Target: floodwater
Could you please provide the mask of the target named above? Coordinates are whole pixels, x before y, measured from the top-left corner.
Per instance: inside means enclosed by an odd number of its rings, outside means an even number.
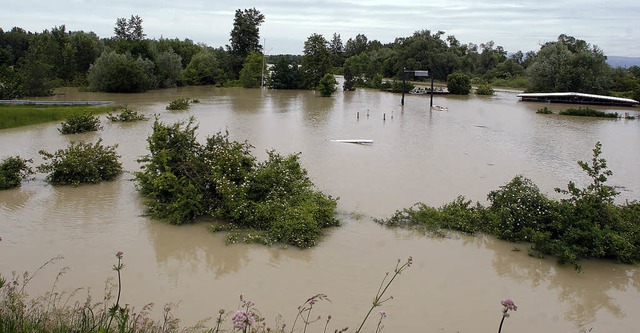
[[[124,251],[123,302],[139,308],[152,301],[159,310],[167,303],[179,303],[175,312],[185,326],[218,314],[218,309],[236,310],[239,295],[254,302],[272,327],[278,314],[291,326],[299,305],[311,296],[322,292],[332,300],[315,306],[313,315],[333,315],[329,330],[349,326],[353,332],[365,315],[385,273],[393,269],[397,260],[412,256],[415,264],[395,280],[388,293],[394,297],[379,308],[388,314],[383,323],[386,331],[464,332],[495,331],[501,318],[501,299],[512,298],[519,307],[505,322],[504,330],[510,332],[612,332],[633,331],[640,326],[640,278],[639,267],[597,261],[585,262],[583,274],[568,266],[558,266],[554,260],[529,258],[525,247],[484,237],[431,238],[412,231],[387,229],[372,222],[421,200],[436,207],[461,195],[485,203],[486,195],[520,173],[533,180],[543,192],[555,197],[554,187],[563,187],[571,180],[582,186],[588,182],[576,162],[590,160],[595,142],[603,142],[603,156],[614,173],[609,183],[620,187],[620,200],[640,199],[640,120],[591,119],[535,114],[542,105],[520,102],[513,92],[501,92],[492,97],[435,96],[434,104],[448,107],[447,111],[429,111],[427,96],[408,96],[401,108],[399,95],[363,89],[322,99],[310,91],[281,91],[188,87],[132,95],[81,93],[67,89],[50,100],[109,100],[134,107],[151,117],[156,114],[167,124],[193,116],[199,121],[199,140],[216,132],[228,130],[233,140],[248,140],[261,160],[270,148],[282,153],[302,152],[301,159],[319,189],[339,199],[341,227],[329,230],[319,246],[309,250],[241,244],[225,246],[224,235],[208,233],[206,223],[177,227],[143,217],[144,207],[128,172],[113,182],[75,187],[53,187],[46,184],[42,173],[18,189],[0,192],[0,274],[35,270],[43,263],[59,254],[65,258],[44,268],[31,282],[32,296],[51,290],[55,276],[63,267],[70,267],[57,284],[58,291],[70,291],[77,287],[89,287],[95,300],[101,300],[105,279],[114,276],[115,252]],[[126,171],[138,171],[137,158],[145,154],[152,121],[129,124],[111,124],[102,116],[104,129],[96,133],[63,136],[57,132],[58,122],[0,131],[0,158],[16,154],[42,162],[37,151],[63,149],[70,141],[103,139],[106,145],[116,144]],[[187,111],[165,111],[166,104],[180,96],[201,100]],[[373,145],[339,144],[331,139],[374,139]],[[378,317],[377,309],[365,329],[374,332]],[[634,109],[599,107],[604,110],[635,113]],[[311,330],[319,332],[324,326],[317,322]],[[557,111],[567,105],[549,105]]]

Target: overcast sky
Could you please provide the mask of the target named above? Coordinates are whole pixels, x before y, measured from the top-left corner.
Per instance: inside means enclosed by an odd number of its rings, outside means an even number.
[[[376,39],[384,43],[392,42],[396,37],[407,37],[419,30],[444,31],[446,35],[454,35],[460,42],[480,44],[492,40],[509,52],[538,50],[541,43],[554,40],[562,33],[584,40],[601,48],[606,55],[640,57],[640,1],[636,0],[475,0],[265,0],[261,1],[225,0],[129,0],[0,0],[0,27],[6,31],[16,26],[35,33],[64,24],[68,31],[93,31],[101,37],[111,37],[117,18],[138,15],[142,18],[144,31],[149,38],[186,38],[216,47],[228,45],[235,10],[254,7],[265,15],[265,21],[260,30],[262,38],[266,39],[266,50],[268,54],[292,53],[301,55],[304,41],[313,33],[321,34],[330,40],[334,32],[341,35],[343,43],[361,32],[371,40]]]

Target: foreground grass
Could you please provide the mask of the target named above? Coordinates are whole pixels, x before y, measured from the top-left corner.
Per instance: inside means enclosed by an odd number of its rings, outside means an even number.
[[[121,106],[111,105],[90,106],[84,105],[36,105],[32,104],[10,105],[0,104],[0,129],[5,129],[54,121],[63,120],[73,114],[81,113],[85,111],[89,111],[95,114],[107,113],[116,111],[122,108]]]
[[[57,290],[58,280],[67,269],[60,271],[50,292],[31,300],[26,290],[31,280],[46,266],[62,258],[56,257],[44,264],[32,274],[26,272],[21,275],[15,273],[8,279],[0,275],[0,333],[9,332],[52,332],[105,333],[118,332],[139,333],[200,332],[217,333],[222,332],[265,333],[305,332],[312,326],[317,329],[313,332],[327,332],[331,325],[331,316],[318,316],[312,313],[316,303],[330,301],[326,294],[317,294],[307,299],[302,305],[298,306],[291,327],[287,326],[282,320],[277,318],[274,326],[270,326],[257,309],[256,304],[240,296],[240,302],[236,311],[218,310],[211,328],[207,327],[208,318],[203,320],[192,327],[180,328],[179,320],[172,315],[174,304],[164,305],[161,320],[153,319],[150,315],[153,304],[148,304],[139,311],[129,306],[121,304],[123,280],[123,252],[116,252],[117,262],[113,267],[117,275],[117,282],[108,279],[102,301],[94,302],[88,292],[85,301],[72,301],[79,298],[78,293],[83,289],[78,289],[70,294]],[[393,298],[385,294],[398,276],[412,265],[413,260],[410,256],[406,261],[398,260],[393,271],[386,273],[368,310],[354,332],[361,333],[368,319],[378,321],[374,333],[380,333],[386,313],[381,310],[377,316],[372,311]],[[349,328],[338,328],[329,330],[338,333],[346,332]]]

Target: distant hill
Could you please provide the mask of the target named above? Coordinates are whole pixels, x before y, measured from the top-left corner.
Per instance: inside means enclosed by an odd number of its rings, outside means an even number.
[[[611,56],[607,56],[607,62],[610,66],[615,67],[621,67],[628,68],[632,66],[640,66],[640,57],[631,57]]]

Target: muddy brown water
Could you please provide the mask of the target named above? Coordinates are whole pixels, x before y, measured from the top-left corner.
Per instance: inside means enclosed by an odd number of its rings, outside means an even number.
[[[247,140],[255,146],[254,153],[262,160],[269,148],[284,153],[302,152],[302,160],[319,189],[338,197],[342,227],[331,230],[318,246],[309,250],[241,244],[226,247],[223,235],[207,233],[205,223],[176,227],[143,217],[144,207],[128,172],[114,182],[76,187],[53,187],[46,184],[42,173],[16,190],[0,191],[0,273],[31,271],[58,254],[65,258],[42,270],[31,283],[32,296],[51,290],[55,276],[64,266],[70,268],[59,280],[57,290],[70,291],[77,287],[88,287],[96,301],[102,298],[104,282],[111,275],[116,251],[124,251],[123,302],[139,308],[152,301],[160,310],[166,302],[180,303],[174,312],[186,326],[217,314],[219,309],[236,310],[239,294],[254,302],[272,326],[278,313],[291,326],[298,306],[315,293],[325,293],[332,301],[319,304],[313,314],[332,315],[330,330],[349,326],[353,331],[363,318],[385,272],[392,270],[398,258],[414,257],[414,265],[397,279],[388,292],[394,297],[380,308],[389,314],[383,323],[386,331],[469,332],[496,331],[501,315],[500,300],[510,297],[518,304],[518,311],[505,321],[504,332],[577,332],[593,328],[598,332],[634,331],[640,326],[639,267],[597,261],[585,262],[583,274],[549,260],[529,258],[524,247],[485,237],[458,236],[439,240],[406,230],[388,230],[374,223],[373,218],[389,217],[394,211],[420,201],[438,206],[460,195],[484,202],[487,194],[520,173],[532,179],[544,192],[554,197],[553,187],[563,187],[570,179],[584,186],[588,181],[575,161],[589,160],[595,143],[601,140],[606,161],[614,173],[609,183],[621,187],[620,201],[640,198],[640,121],[579,118],[535,114],[542,105],[520,102],[514,93],[502,92],[492,97],[435,96],[434,104],[448,107],[448,111],[428,111],[428,96],[407,96],[405,107],[400,107],[400,95],[364,90],[321,98],[308,91],[278,91],[189,87],[129,95],[81,93],[68,89],[49,99],[68,100],[110,100],[137,108],[149,116],[156,114],[167,123],[197,117],[200,138],[227,129],[234,140]],[[126,171],[138,171],[137,158],[146,153],[146,139],[153,121],[130,124],[111,124],[102,116],[104,130],[95,133],[65,136],[58,134],[56,122],[0,131],[0,158],[16,154],[42,162],[37,151],[63,149],[71,140],[103,140],[107,144],[117,144]],[[201,100],[187,111],[166,111],[164,106],[178,96]],[[374,139],[373,145],[338,144],[331,139]],[[368,323],[367,330],[373,332],[378,318],[378,309]],[[634,109],[598,107],[599,109],[638,114]],[[567,105],[546,105],[557,111]],[[320,331],[323,325],[316,323],[313,331]]]

